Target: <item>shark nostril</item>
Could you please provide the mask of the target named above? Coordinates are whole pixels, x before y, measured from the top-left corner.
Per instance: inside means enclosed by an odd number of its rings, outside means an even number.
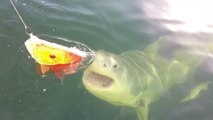
[[[118,65],[116,64],[112,66],[114,67],[112,68],[117,68]]]
[[[105,64],[102,65],[105,67],[107,67],[107,65]]]

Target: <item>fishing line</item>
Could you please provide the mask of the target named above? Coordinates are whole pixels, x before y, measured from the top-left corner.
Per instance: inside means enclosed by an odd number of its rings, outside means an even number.
[[[83,52],[87,55],[83,56],[83,60],[80,63],[78,67],[79,68],[74,68],[76,71],[82,68],[85,68],[94,61],[95,57],[95,55],[94,51],[90,49],[90,48],[83,44],[76,42],[73,41],[72,43],[76,44],[75,45],[70,47],[70,50],[67,51],[78,55],[80,55],[77,53],[82,52]],[[16,7],[12,0],[10,0],[11,3],[13,7],[19,18],[24,26],[25,32],[30,38],[31,39],[29,39],[25,42],[25,46],[26,46],[29,52],[31,51],[32,48],[30,47],[34,47],[31,45],[36,43],[32,43],[32,41],[36,41],[38,42],[37,44],[39,43],[43,45],[45,43],[47,45],[52,45],[54,44],[55,46],[58,45],[54,43],[50,43],[48,41],[40,39],[36,36],[32,34],[23,19]],[[80,51],[76,51],[75,49],[79,50]],[[61,40],[65,40],[60,38],[59,38]],[[76,65],[72,66],[75,67],[75,66]],[[67,41],[66,39],[65,41]],[[58,49],[60,49],[59,47]],[[31,54],[32,57],[32,54],[30,53]],[[35,59],[36,61],[36,58]]]
[[[11,3],[19,18],[24,26],[25,32],[29,37],[32,32],[30,32],[30,31],[23,19],[19,12],[15,6],[12,0],[10,0]]]

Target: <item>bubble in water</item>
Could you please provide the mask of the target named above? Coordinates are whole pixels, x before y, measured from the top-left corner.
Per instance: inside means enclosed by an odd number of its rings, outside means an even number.
[[[26,6],[26,3],[23,3],[23,6]]]
[[[48,90],[45,88],[41,91],[46,92]]]
[[[24,45],[20,47],[18,51],[18,55],[20,58],[20,63],[19,63],[21,68],[25,71],[23,72],[26,72],[26,74],[37,75],[37,73],[35,71],[36,64],[33,62],[35,62],[34,58],[33,60],[30,54],[27,50],[25,46]]]
[[[9,100],[12,100],[12,97],[9,97]]]

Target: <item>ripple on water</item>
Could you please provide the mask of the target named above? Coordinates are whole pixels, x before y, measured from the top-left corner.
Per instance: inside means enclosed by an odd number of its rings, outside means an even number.
[[[5,75],[5,74],[10,72],[11,68],[12,70],[14,66],[17,61],[16,60],[17,56],[16,51],[14,47],[14,42],[7,36],[0,34],[0,68],[1,66],[0,71],[0,75]]]

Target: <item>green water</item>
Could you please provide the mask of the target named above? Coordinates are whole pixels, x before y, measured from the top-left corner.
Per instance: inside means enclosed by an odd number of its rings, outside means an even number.
[[[55,76],[40,77],[36,72],[33,63],[26,56],[26,51],[22,51],[24,48],[23,44],[28,37],[25,33],[22,25],[10,3],[9,0],[0,0],[1,3],[0,8],[0,71],[0,120],[135,120],[136,118],[134,111],[124,108],[114,106],[97,99],[85,90],[81,82],[82,70],[77,74],[66,76],[63,86]],[[79,0],[18,0],[15,4],[26,22],[35,35],[57,36],[87,44],[92,49],[97,50],[102,49],[110,52],[119,53],[130,50],[141,49],[158,38],[160,36],[169,32],[154,23],[150,23],[148,19],[144,15],[140,5],[141,0]],[[202,95],[202,98],[191,103],[179,104],[176,99],[176,95],[183,93],[187,85],[180,87],[174,87],[174,94],[172,93],[151,106],[150,118],[153,120],[177,120],[181,119],[188,120],[211,120],[213,107],[213,97],[210,92],[211,88]],[[196,78],[209,79],[206,74],[200,74]]]

